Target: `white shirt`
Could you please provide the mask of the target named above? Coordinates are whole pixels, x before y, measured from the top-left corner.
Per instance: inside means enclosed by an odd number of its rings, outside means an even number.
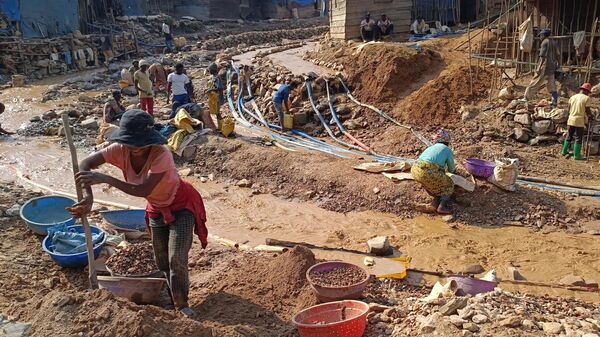
[[[162,29],[163,33],[168,34],[170,34],[170,27],[165,23],[162,24]]]
[[[167,79],[170,84],[171,82],[171,86],[173,95],[180,95],[187,94],[187,91],[185,87],[186,84],[190,83],[190,79],[189,78],[186,74],[182,74],[172,73],[170,74],[169,74]]]

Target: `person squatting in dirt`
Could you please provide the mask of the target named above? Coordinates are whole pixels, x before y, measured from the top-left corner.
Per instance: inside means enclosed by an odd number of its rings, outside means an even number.
[[[547,83],[547,90],[552,94],[551,106],[557,107],[559,95],[557,90],[555,72],[560,69],[560,52],[555,42],[550,39],[551,30],[547,28],[542,30],[539,34],[542,38],[539,54],[539,58],[534,77],[526,89],[524,96],[525,100],[531,100],[544,83]]]
[[[148,69],[150,65],[146,60],[140,60],[139,63],[140,69],[134,73],[134,77],[135,87],[139,94],[140,104],[141,109],[145,111],[151,115],[153,115],[154,111],[154,102],[153,85],[149,74]]]
[[[366,13],[365,18],[361,22],[360,27],[361,37],[364,42],[372,41],[376,41],[380,39],[380,32],[379,27],[376,23],[371,17],[370,13]]]
[[[94,198],[91,186],[99,184],[108,184],[132,196],[145,198],[147,202],[145,218],[150,230],[156,265],[165,274],[175,308],[187,316],[193,316],[194,312],[189,306],[188,301],[189,289],[188,256],[193,240],[193,232],[197,235],[204,249],[207,245],[206,213],[202,198],[197,190],[189,183],[180,178],[171,152],[165,145],[167,140],[154,129],[154,118],[140,109],[126,111],[122,118],[118,132],[113,133],[106,139],[115,143],[91,155],[80,163],[80,171],[76,176],[76,182],[86,187],[84,199],[68,209],[74,216],[80,217],[90,212],[93,206]],[[121,169],[125,181],[93,170],[107,163]]]
[[[450,138],[449,132],[443,129],[438,129],[434,138],[436,143],[429,147],[421,154],[411,168],[411,173],[415,181],[421,184],[422,186],[434,199],[432,203],[438,214],[452,214],[448,206],[450,198],[454,191],[454,184],[451,178],[447,176],[445,172],[447,167],[449,173],[454,173],[456,170],[453,151],[449,148]]]
[[[107,124],[111,124],[118,125],[121,118],[125,111],[125,107],[122,104],[122,95],[120,91],[113,91],[110,98],[107,101],[104,106],[103,115],[103,122]]]
[[[591,112],[589,105],[590,95],[592,88],[591,83],[584,83],[579,88],[579,92],[571,97],[569,101],[569,117],[567,122],[568,130],[568,134],[563,144],[561,155],[566,156],[569,152],[571,141],[576,140],[573,148],[573,158],[576,160],[586,160],[586,158],[581,155],[581,152],[585,127],[588,122],[588,116]]]
[[[175,117],[180,110],[183,109],[193,118],[197,119],[200,118],[203,123],[205,127],[207,127],[212,130],[214,134],[217,134],[218,130],[211,117],[209,111],[203,108],[203,106],[197,103],[190,103],[179,106],[176,111],[172,112],[170,116],[171,119]]]
[[[151,81],[153,82],[153,86],[155,97],[158,92],[162,90],[167,90],[168,85],[167,82],[167,72],[164,66],[159,62],[155,62],[148,69],[150,76]]]
[[[393,34],[394,32],[394,26],[390,19],[388,18],[386,14],[383,14],[377,24],[381,33],[381,36],[389,36]]]

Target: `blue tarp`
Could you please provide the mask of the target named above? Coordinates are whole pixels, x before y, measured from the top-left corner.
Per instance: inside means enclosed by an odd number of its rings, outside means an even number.
[[[72,228],[68,230],[67,225],[58,225],[60,226],[55,226],[48,229],[48,236],[51,241],[50,251],[62,254],[72,254],[84,252],[86,251],[86,245],[85,234],[79,232]],[[98,233],[92,233],[92,246],[94,246],[103,240],[104,236],[104,233],[96,234]]]
[[[11,21],[19,21],[21,17],[19,9],[18,0],[0,0],[0,12],[4,13]]]
[[[30,38],[35,37],[53,37],[67,34],[79,29],[78,0],[28,0],[26,1],[19,1],[20,8],[19,9],[21,17],[21,29],[24,37]]]
[[[145,15],[144,4],[143,6],[144,1],[140,0],[121,0],[121,5],[123,13],[123,15],[128,16],[141,16]]]
[[[288,9],[290,5],[295,4],[301,6],[305,6],[314,5],[315,1],[313,0],[272,0],[272,3],[283,7],[288,7]]]

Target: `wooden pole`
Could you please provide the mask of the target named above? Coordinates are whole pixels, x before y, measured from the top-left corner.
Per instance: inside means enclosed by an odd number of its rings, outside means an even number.
[[[591,38],[589,52],[588,57],[587,70],[585,80],[585,82],[589,82],[590,80],[591,75],[591,71],[593,60],[594,41],[596,32],[597,30],[598,18],[595,18],[594,25],[593,23]]]
[[[92,237],[89,223],[86,214],[81,218],[85,235],[88,258],[89,281],[91,289],[98,289],[97,277],[94,263],[94,259]],[[63,126],[70,151],[73,171],[74,176],[79,172],[79,166],[76,149],[74,145],[71,133],[68,114],[62,114]],[[83,190],[81,185],[76,183],[76,189],[78,201],[83,201]]]
[[[472,69],[471,46],[471,41],[470,34],[471,24],[469,21],[468,26],[468,44],[469,62],[469,66],[470,86],[470,94],[472,97],[473,93],[473,74]]]

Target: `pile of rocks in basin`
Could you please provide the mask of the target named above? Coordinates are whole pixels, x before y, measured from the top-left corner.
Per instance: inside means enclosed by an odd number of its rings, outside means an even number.
[[[517,141],[534,145],[543,142],[554,142],[561,140],[562,135],[567,131],[567,122],[569,115],[568,107],[564,107],[560,106],[555,108],[551,107],[546,100],[542,100],[535,104],[528,102],[522,102],[517,100],[513,100],[502,110],[508,122],[509,126],[513,128],[513,132],[512,137]],[[591,155],[598,154],[600,144],[597,142],[592,142]],[[596,122],[600,121],[600,112],[596,109],[592,109],[593,118],[592,121]]]
[[[326,271],[318,272],[313,270],[309,275],[310,280],[316,285],[328,287],[345,287],[354,285],[364,280],[366,276],[364,271],[354,266],[342,266]]]
[[[125,276],[151,274],[158,271],[153,255],[153,249],[151,243],[138,243],[129,245],[121,249],[114,254],[107,260],[106,265],[111,271],[114,276]]]

